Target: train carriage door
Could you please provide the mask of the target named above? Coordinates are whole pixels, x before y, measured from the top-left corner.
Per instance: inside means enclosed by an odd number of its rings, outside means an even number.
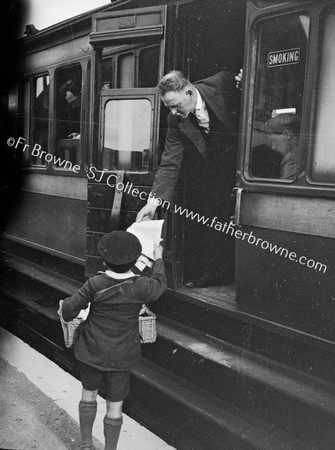
[[[238,309],[267,321],[269,326],[274,323],[330,341],[335,341],[334,274],[335,262],[334,201],[335,195],[334,126],[335,10],[335,0],[306,1],[248,0],[244,73],[243,123],[240,143],[239,174],[236,204],[236,223],[240,230],[236,240],[236,289]]]
[[[90,39],[93,48],[91,86],[91,102],[90,165],[88,169],[88,212],[86,274],[91,275],[101,268],[101,261],[97,252],[97,244],[104,233],[119,229],[124,230],[134,222],[137,213],[147,201],[153,180],[153,172],[158,164],[158,137],[160,102],[158,94],[155,87],[163,74],[165,23],[166,7],[153,7],[133,10],[99,13],[93,16],[93,28]]]

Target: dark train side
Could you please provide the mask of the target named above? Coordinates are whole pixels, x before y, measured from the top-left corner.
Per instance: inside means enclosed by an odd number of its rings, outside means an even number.
[[[152,307],[158,315],[158,341],[143,347],[144,366],[133,374],[133,390],[126,411],[179,449],[332,449],[335,436],[335,274],[335,163],[333,118],[335,114],[335,0],[241,0],[119,0],[21,39],[20,78],[8,91],[9,124],[7,145],[22,165],[22,191],[2,239],[2,254],[10,272],[1,289],[3,311],[19,308],[27,329],[53,343],[60,364],[65,358],[55,316],[57,295],[68,294],[88,276],[101,268],[96,246],[103,233],[129,227],[147,200],[164,145],[167,117],[155,87],[163,74],[172,69],[182,70],[193,82],[226,69],[234,76],[243,68],[240,115],[239,149],[236,158],[236,182],[231,198],[236,210],[231,223],[221,224],[217,218],[208,218],[215,232],[229,234],[234,243],[225,258],[235,265],[235,283],[193,290],[184,286],[189,275],[201,274],[193,241],[201,238],[201,232],[185,214],[173,214],[171,208],[159,207],[158,216],[166,219],[164,230],[165,260],[169,281],[169,291]],[[186,155],[175,203],[182,205],[201,185]],[[74,98],[63,95],[70,84]],[[29,305],[26,313],[21,313],[22,304]],[[51,293],[47,303],[43,304],[49,288]]]

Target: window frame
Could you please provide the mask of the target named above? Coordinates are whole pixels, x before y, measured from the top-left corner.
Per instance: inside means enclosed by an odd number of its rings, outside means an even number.
[[[25,138],[28,143],[32,142],[32,128],[31,124],[32,102],[32,77],[25,77],[19,81],[19,116],[18,130],[21,136]],[[39,168],[36,166],[30,164],[31,158],[29,149],[29,153],[24,152],[22,158],[22,167],[24,170],[33,169],[43,170],[44,167]],[[51,83],[51,77],[50,80]]]
[[[84,79],[86,71],[82,61],[74,61],[65,65],[63,64],[58,66],[55,70],[53,76],[53,95],[54,115],[53,119],[54,123],[53,130],[51,137],[51,144],[52,154],[56,155],[57,140],[57,133],[58,121],[56,109],[57,109],[57,97],[59,96],[57,79],[59,72],[62,72],[76,68],[80,71],[80,86],[81,90],[80,109],[80,134],[78,154],[79,156],[78,161],[72,164],[72,169],[65,169],[62,167],[57,167],[52,161],[49,165],[54,174],[59,174],[63,175],[67,173],[70,175],[78,175],[82,172],[82,168],[78,171],[73,171],[73,167],[82,165],[83,159],[82,155],[84,147],[83,139],[84,139],[83,119],[84,115],[84,110],[83,103],[84,105],[85,88],[84,90],[85,83]]]
[[[256,177],[251,175],[251,166],[252,147],[254,128],[254,113],[256,90],[256,72],[258,65],[259,53],[261,42],[261,28],[263,24],[268,23],[273,19],[277,19],[279,17],[291,17],[300,15],[304,15],[308,17],[310,21],[309,26],[309,34],[306,49],[306,55],[304,79],[302,113],[305,109],[306,99],[305,90],[306,92],[306,82],[308,67],[308,59],[311,34],[311,15],[305,10],[297,10],[293,11],[286,11],[279,15],[269,15],[260,18],[253,24],[252,31],[252,39],[253,43],[252,54],[252,68],[254,76],[252,88],[249,93],[250,102],[249,105],[249,113],[252,118],[248,123],[247,138],[247,143],[245,152],[243,176],[248,183],[256,184],[259,183],[263,185],[268,183],[284,186],[290,186],[295,185],[298,177],[301,172],[301,165],[300,154],[302,146],[303,122],[303,113],[301,117],[299,139],[297,149],[297,165],[296,174],[293,179],[275,178],[268,178]]]
[[[313,151],[313,141],[311,135],[314,131],[317,79],[321,48],[322,22],[320,25],[320,18],[323,12],[329,10],[330,5],[325,0],[317,4],[306,2],[302,3],[295,1],[290,2],[286,5],[281,5],[265,8],[261,11],[250,3],[247,21],[243,76],[244,80],[241,103],[241,117],[237,174],[236,183],[237,187],[249,192],[266,193],[273,195],[293,195],[309,197],[318,196],[326,198],[334,198],[335,192],[333,185],[312,183],[307,176],[307,172],[311,159],[310,155]],[[292,183],[283,183],[273,179],[269,180],[263,179],[251,180],[246,177],[249,162],[248,154],[251,143],[251,123],[250,118],[253,113],[254,86],[256,69],[257,45],[257,25],[264,20],[286,15],[301,14],[310,16],[310,29],[306,66],[304,96],[301,125],[301,142],[300,149],[304,149],[299,155],[297,179]]]
[[[58,64],[47,70],[33,72],[19,80],[19,96],[20,118],[23,113],[23,104],[24,100],[23,91],[23,86],[27,83],[29,86],[29,115],[28,122],[29,131],[25,143],[29,144],[29,160],[25,155],[22,169],[25,171],[38,173],[42,172],[55,175],[77,177],[86,177],[86,166],[88,162],[87,146],[89,126],[89,98],[91,67],[91,55],[84,58],[65,63]],[[44,75],[48,75],[50,80],[49,97],[48,136],[48,149],[47,153],[55,155],[56,137],[56,116],[55,112],[57,91],[55,79],[58,71],[66,69],[77,65],[81,68],[81,89],[82,93],[81,100],[81,117],[80,121],[81,127],[81,134],[79,156],[79,160],[76,164],[72,164],[72,169],[54,166],[53,161],[45,163],[47,165],[35,165],[31,164],[31,151],[35,143],[33,130],[34,100],[34,80]],[[77,163],[80,167],[80,170],[74,172],[73,168]],[[22,125],[20,129],[23,131]]]
[[[306,180],[310,187],[314,187],[335,188],[335,182],[326,182],[314,180],[312,176],[312,166],[314,161],[315,151],[315,139],[314,139],[317,123],[318,89],[320,85],[320,79],[321,77],[320,70],[317,70],[317,74],[313,91],[314,93],[312,105],[311,109],[313,110],[313,125],[311,129],[312,137],[310,147],[306,162]],[[327,5],[326,6],[322,6],[319,12],[317,20],[317,47],[315,63],[316,67],[321,67],[322,57],[322,49],[324,41],[324,23],[327,13],[333,12],[335,17],[335,7]],[[335,178],[335,172],[334,174],[334,180]]]
[[[102,66],[105,61],[111,60],[112,72],[112,83],[108,84],[110,89],[123,89],[118,87],[119,82],[118,78],[120,65],[119,58],[125,55],[129,54],[133,54],[134,58],[134,88],[142,88],[142,86],[139,86],[140,76],[140,61],[142,52],[148,49],[158,47],[158,53],[162,52],[161,51],[161,46],[160,42],[153,42],[149,40],[138,40],[138,41],[120,46],[115,46],[115,48],[110,48],[106,47],[102,53]],[[160,57],[158,63],[158,69],[157,84],[160,76]],[[104,81],[102,78],[102,85]]]
[[[126,170],[127,173],[147,174],[153,171],[157,164],[158,135],[159,115],[155,112],[157,112],[160,100],[156,88],[138,88],[134,89],[105,89],[101,90],[100,99],[99,130],[99,140],[97,160],[95,163],[100,170],[102,170],[102,156],[105,136],[104,127],[105,114],[106,104],[111,100],[127,100],[146,99],[150,101],[151,107],[150,135],[149,164],[148,170],[144,171],[138,171]],[[119,171],[123,169],[115,169]],[[111,170],[111,172],[115,172],[115,170]],[[105,172],[109,172],[106,169]]]
[[[166,4],[157,6],[118,11],[111,11],[93,14],[92,19],[92,31],[90,35],[90,42],[92,49],[90,109],[90,128],[89,139],[90,143],[89,164],[101,165],[102,144],[101,135],[101,103],[103,98],[102,94],[106,94],[113,91],[116,98],[123,95],[127,92],[134,96],[155,91],[154,89],[136,87],[138,76],[138,51],[144,46],[159,45],[159,58],[157,83],[163,75],[165,56],[166,22],[167,8]],[[135,87],[131,89],[117,89],[118,82],[115,76],[118,72],[117,58],[120,54],[135,51]],[[154,126],[153,144],[151,150],[155,151],[151,158],[149,171],[157,167],[159,158],[158,145],[158,131],[160,112],[160,103],[155,92]],[[102,86],[103,81],[101,77],[102,71],[102,62],[105,57],[115,58],[113,66],[114,73],[113,86]]]
[[[29,95],[30,103],[29,138],[29,151],[30,153],[36,144],[40,144],[37,140],[35,136],[35,120],[36,120],[34,111],[36,99],[36,80],[45,76],[49,77],[48,109],[48,115],[47,119],[48,125],[48,139],[47,137],[48,146],[47,153],[52,153],[52,149],[50,147],[50,134],[51,136],[50,118],[52,107],[51,101],[52,87],[52,79],[50,71],[45,71],[40,73],[32,75],[30,79],[30,91]],[[27,168],[35,169],[40,170],[48,170],[49,164],[46,160],[44,164],[33,164],[32,161],[33,156],[29,153],[29,160],[27,157],[27,161],[29,165]]]

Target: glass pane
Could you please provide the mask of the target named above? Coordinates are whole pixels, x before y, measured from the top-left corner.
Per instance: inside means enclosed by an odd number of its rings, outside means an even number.
[[[8,111],[10,114],[17,113],[18,111],[18,97],[19,87],[17,83],[13,88],[9,90],[8,95]]]
[[[135,58],[133,53],[129,53],[124,55],[119,56],[118,61],[118,88],[131,88],[135,87],[134,80],[135,74]]]
[[[104,129],[104,144],[102,157],[104,170],[120,170],[143,171],[148,171],[149,167],[151,126],[151,117],[152,113],[151,102],[147,99],[123,99],[119,100],[109,100],[105,106]]]
[[[100,86],[104,89],[112,89],[113,87],[113,69],[114,63],[113,58],[107,58],[109,59],[104,59],[102,62],[102,86]]]
[[[72,167],[80,162],[81,123],[81,95],[82,75],[81,66],[73,66],[57,71],[56,76],[56,134],[55,157],[53,161],[55,168],[71,170]]]
[[[139,56],[139,82],[138,87],[155,87],[158,83],[159,57],[160,49],[159,45],[141,50]]]
[[[23,136],[19,128],[20,111],[22,118],[22,113],[19,109],[19,84],[14,84],[8,89],[7,94],[7,108],[8,114],[10,118],[9,120],[5,122],[8,129],[8,136]],[[5,117],[2,118],[5,120]],[[2,126],[4,126],[3,124],[2,122]]]
[[[23,135],[27,140],[29,137],[29,131],[30,101],[30,83],[31,82],[27,81],[24,83],[23,90]]]
[[[259,31],[253,118],[252,135],[249,169],[249,176],[260,178],[290,180],[295,179],[299,144],[305,72],[305,66],[309,27],[309,18],[301,15],[279,17],[269,20],[261,25]]]
[[[34,91],[33,114],[33,135],[34,145],[37,144],[41,147],[41,151],[48,152],[48,127],[49,119],[48,121],[49,113],[49,75],[44,75],[34,80]],[[37,156],[31,156],[31,163],[35,165],[46,165],[44,159],[42,159]]]
[[[26,80],[22,85],[22,89],[20,95],[22,98],[22,102],[20,99],[20,105],[22,112],[22,118],[20,122],[20,135],[26,138],[29,143],[29,136],[30,124],[29,120],[30,116],[30,81]],[[23,156],[23,162],[24,166],[29,164],[29,152],[24,151]]]
[[[326,18],[324,26],[324,33],[322,51],[322,59],[319,74],[319,83],[318,96],[314,150],[311,171],[312,179],[315,181],[329,183],[335,183],[335,132],[334,128],[335,106],[335,89],[334,82],[335,60],[335,13],[333,10],[330,15]]]

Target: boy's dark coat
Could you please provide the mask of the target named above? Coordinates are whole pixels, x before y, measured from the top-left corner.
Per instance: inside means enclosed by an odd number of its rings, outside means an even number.
[[[75,345],[75,355],[78,360],[102,370],[127,370],[135,368],[141,358],[140,339],[138,324],[138,315],[142,304],[150,302],[159,298],[166,288],[166,280],[163,260],[159,259],[154,262],[152,277],[138,277],[132,282],[122,284],[118,290],[103,300],[93,300],[96,293],[101,290],[126,280],[113,279],[102,273],[92,277],[72,296],[64,300],[62,310],[64,320],[69,321],[75,318],[81,309],[86,309],[90,302],[90,312],[86,321],[82,324],[78,340]]]

